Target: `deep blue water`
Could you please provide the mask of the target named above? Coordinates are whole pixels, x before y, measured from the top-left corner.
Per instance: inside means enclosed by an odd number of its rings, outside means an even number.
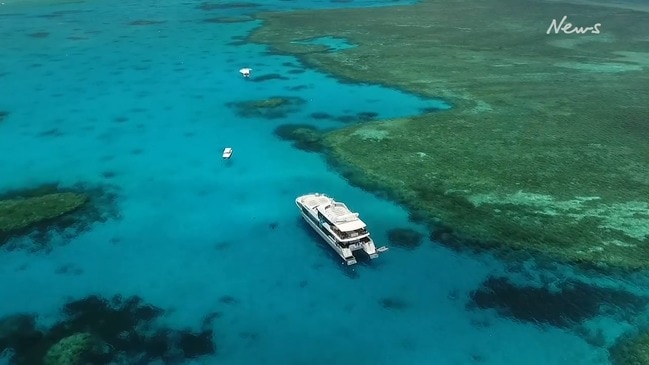
[[[292,200],[299,194],[316,191],[328,193],[361,212],[379,246],[387,243],[387,230],[402,226],[426,233],[425,228],[409,222],[405,209],[350,185],[317,155],[301,151],[273,135],[274,128],[285,123],[304,123],[325,128],[345,127],[343,122],[310,118],[312,112],[343,116],[366,112],[385,118],[418,114],[422,108],[444,107],[442,100],[425,100],[380,86],[345,84],[318,71],[304,68],[296,58],[269,54],[263,45],[231,43],[260,25],[256,22],[223,24],[203,21],[216,16],[238,16],[261,10],[276,11],[299,8],[387,5],[388,1],[327,2],[323,1],[263,2],[261,7],[206,11],[196,8],[201,2],[97,1],[70,3],[6,1],[0,8],[0,109],[10,113],[0,125],[0,192],[49,182],[107,184],[116,192],[120,218],[93,224],[92,229],[69,240],[53,236],[50,251],[0,250],[0,316],[23,311],[37,314],[42,325],[58,321],[63,303],[89,294],[136,296],[167,311],[162,320],[173,327],[197,327],[206,315],[217,310],[222,314],[214,323],[215,356],[198,358],[195,363],[244,364],[608,364],[606,349],[589,344],[573,330],[516,321],[489,310],[467,310],[468,295],[491,275],[508,275],[533,284],[542,276],[573,277],[571,270],[557,267],[547,275],[530,265],[512,273],[511,267],[486,255],[459,254],[427,240],[417,250],[392,249],[373,262],[346,269],[302,222]],[[275,96],[301,97],[307,102],[281,119],[241,118],[226,104]],[[603,330],[608,343],[631,325],[613,318],[597,317],[586,325]],[[234,158],[227,164],[219,156],[224,146],[234,147]],[[245,81],[237,71],[242,67],[253,67],[253,79]],[[256,83],[254,78],[272,74],[283,76]],[[158,24],[128,25],[137,20],[162,21]],[[599,281],[617,286],[617,281],[599,277]],[[384,306],[386,298],[400,305]]]

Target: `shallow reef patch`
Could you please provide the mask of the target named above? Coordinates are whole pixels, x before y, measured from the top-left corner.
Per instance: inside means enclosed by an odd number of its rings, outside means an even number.
[[[60,130],[57,128],[50,128],[52,129],[45,130],[37,134],[38,137],[59,137],[64,135],[64,133]]]
[[[70,301],[62,307],[64,318],[47,329],[38,326],[35,316],[23,313],[8,316],[0,319],[0,353],[10,349],[12,354],[10,362],[16,365],[43,364],[66,364],[148,363],[156,360],[168,363],[180,363],[188,359],[216,353],[216,346],[213,340],[213,316],[207,315],[198,331],[175,329],[158,325],[157,320],[165,311],[142,301],[138,296],[126,298],[116,296],[110,299],[92,295],[79,300]]]
[[[116,199],[116,194],[109,186],[92,186],[80,184],[69,187],[64,187],[57,184],[45,184],[36,187],[5,192],[0,195],[0,246],[7,243],[13,238],[26,236],[31,238],[35,244],[34,248],[45,248],[53,233],[58,233],[68,238],[72,238],[81,233],[89,230],[94,223],[119,218],[119,212]]]
[[[358,123],[371,121],[376,120],[379,114],[375,112],[360,112],[354,115],[342,115],[335,118],[335,120],[344,123]]]
[[[103,172],[102,171],[101,176],[105,179],[113,179],[118,174],[114,171],[110,170],[107,170]]]
[[[234,305],[239,303],[239,300],[232,296],[228,295],[224,295],[219,298],[219,303],[229,305]]]
[[[395,228],[387,231],[388,239],[389,243],[393,246],[411,250],[416,248],[420,246],[422,242],[424,235],[412,229],[408,228]]]
[[[509,278],[492,276],[482,283],[480,288],[470,293],[470,299],[467,308],[494,309],[502,316],[511,318],[524,322],[545,324],[562,328],[572,328],[588,319],[604,314],[609,315],[624,310],[624,316],[633,313],[638,313],[644,309],[649,301],[648,297],[642,297],[620,289],[598,287],[585,284],[581,282],[567,280],[562,282],[537,286],[524,286],[513,283]]]
[[[408,308],[408,303],[404,300],[398,297],[394,297],[390,296],[392,297],[387,297],[379,299],[379,303],[382,308],[395,311],[402,311]]]
[[[325,112],[313,112],[315,113],[311,113],[310,116],[312,119],[319,120],[326,120],[335,118],[331,115]]]
[[[321,152],[324,147],[322,143],[322,132],[310,125],[302,124],[286,124],[278,126],[274,131],[274,134],[282,140],[291,141],[294,147],[301,150],[311,152]]]
[[[276,73],[271,73],[273,74],[265,74],[260,76],[256,76],[252,78],[248,79],[251,81],[256,82],[263,82],[271,80],[288,80],[290,79],[286,77]]]
[[[9,116],[9,112],[7,111],[0,110],[0,123],[1,123]]]
[[[237,102],[232,102],[225,104],[234,110],[238,116],[248,118],[254,118],[256,117],[268,119],[277,119],[286,117],[289,114],[298,111],[302,105],[307,101],[299,97],[279,96],[269,98],[260,100],[252,100]]]
[[[162,21],[152,20],[140,19],[142,20],[137,20],[129,22],[128,25],[135,26],[139,26],[156,25],[165,23],[167,21]]]
[[[62,17],[66,15],[69,15],[83,13],[89,12],[89,10],[60,10],[48,13],[36,16],[36,17],[43,18],[57,18]],[[83,3],[83,1],[76,1],[76,3]],[[67,2],[72,4],[72,1]]]
[[[43,39],[41,38],[46,38],[51,34],[48,32],[43,31],[41,32],[37,32],[26,34],[30,37],[34,38],[38,38]]]

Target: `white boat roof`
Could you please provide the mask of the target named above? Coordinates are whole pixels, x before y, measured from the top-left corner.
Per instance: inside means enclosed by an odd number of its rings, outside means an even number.
[[[335,223],[336,227],[341,231],[344,232],[348,232],[357,230],[366,227],[366,225],[362,220],[358,219],[355,221],[348,222],[342,223]]]
[[[357,230],[366,227],[366,225],[362,220],[358,218],[358,213],[351,212],[345,204],[331,200],[331,204],[317,206],[317,210],[336,226],[340,231],[347,232]]]
[[[308,208],[312,209],[318,206],[329,204],[333,200],[326,195],[318,194],[308,194],[298,198],[299,202]]]

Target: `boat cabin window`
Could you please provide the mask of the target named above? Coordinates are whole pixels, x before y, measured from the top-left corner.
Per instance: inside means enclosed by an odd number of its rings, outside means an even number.
[[[366,229],[367,228],[361,228],[361,229],[349,232],[344,232],[340,231],[337,227],[332,225],[331,228],[340,238],[344,239],[353,238],[358,236],[363,235],[368,233]]]

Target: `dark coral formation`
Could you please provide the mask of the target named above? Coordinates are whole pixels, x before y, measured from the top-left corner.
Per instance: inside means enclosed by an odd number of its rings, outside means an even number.
[[[420,246],[422,242],[423,238],[423,234],[414,230],[407,228],[396,228],[388,231],[388,240],[391,245],[407,249],[414,249]]]
[[[7,111],[0,110],[0,123],[2,122],[9,116],[9,112]]]
[[[321,142],[321,133],[315,128],[309,125],[295,124],[284,124],[275,129],[274,134],[284,140],[291,141],[294,147],[304,151],[313,152],[319,152],[323,150],[323,145]]]
[[[105,187],[93,187],[81,185],[70,187],[62,187],[57,184],[45,184],[34,188],[11,191],[0,194],[0,245],[7,243],[12,238],[22,236],[30,236],[41,248],[50,238],[52,233],[58,233],[70,238],[90,229],[91,225],[96,222],[102,222],[119,216],[116,204],[116,195]]]
[[[324,120],[333,119],[333,116],[325,112],[315,112],[311,114],[310,113],[310,117],[313,119],[318,120]]]
[[[58,10],[60,11],[55,11],[53,12],[40,15],[36,16],[39,18],[46,18],[50,19],[55,18],[59,18],[68,15],[78,14],[81,13],[88,12],[88,10]]]
[[[255,77],[250,79],[251,81],[256,82],[262,82],[272,80],[288,80],[290,79],[286,77],[279,74],[273,73],[271,74],[267,74],[259,76],[255,76]]]
[[[156,325],[156,320],[163,314],[163,310],[145,303],[138,297],[123,298],[117,296],[109,300],[96,296],[90,296],[85,298],[67,303],[63,309],[64,319],[47,329],[38,328],[35,317],[27,314],[18,314],[0,319],[0,353],[10,348],[14,352],[10,362],[17,365],[40,364],[68,364],[149,363],[155,360],[161,360],[167,363],[180,363],[184,360],[216,353],[216,347],[213,341],[212,322],[215,316],[207,316],[200,331],[180,330]]]
[[[374,112],[360,112],[355,115],[344,115],[336,117],[335,120],[344,123],[355,123],[366,122],[374,120],[378,117],[378,113]]]
[[[390,310],[401,311],[407,309],[408,305],[403,299],[396,297],[386,297],[379,300],[379,304],[380,304],[382,308]]]
[[[483,283],[481,289],[471,292],[468,307],[485,309],[490,308],[497,310],[500,315],[513,318],[520,321],[544,324],[564,328],[571,328],[584,321],[602,314],[615,314],[615,310],[624,310],[625,314],[637,313],[643,310],[648,302],[646,297],[640,297],[623,290],[592,286],[576,281],[567,281],[552,286],[546,285],[540,287],[528,286],[518,286],[505,277],[490,277]]]
[[[136,20],[128,23],[128,25],[139,26],[151,25],[155,25],[165,23],[165,21],[147,20]]]
[[[64,135],[64,133],[60,130],[57,128],[51,128],[38,133],[37,135],[40,137],[59,137]]]
[[[290,113],[296,112],[306,102],[304,99],[297,97],[288,97],[278,96],[260,100],[253,100],[227,103],[226,105],[234,109],[238,116],[248,118],[254,118],[277,119],[286,117]]]
[[[50,33],[48,32],[34,32],[36,33],[31,33],[27,35],[31,37],[34,38],[46,38],[48,37]]]
[[[205,11],[221,10],[230,9],[255,8],[261,6],[260,4],[245,2],[216,3],[206,2],[196,6],[197,9]]]

